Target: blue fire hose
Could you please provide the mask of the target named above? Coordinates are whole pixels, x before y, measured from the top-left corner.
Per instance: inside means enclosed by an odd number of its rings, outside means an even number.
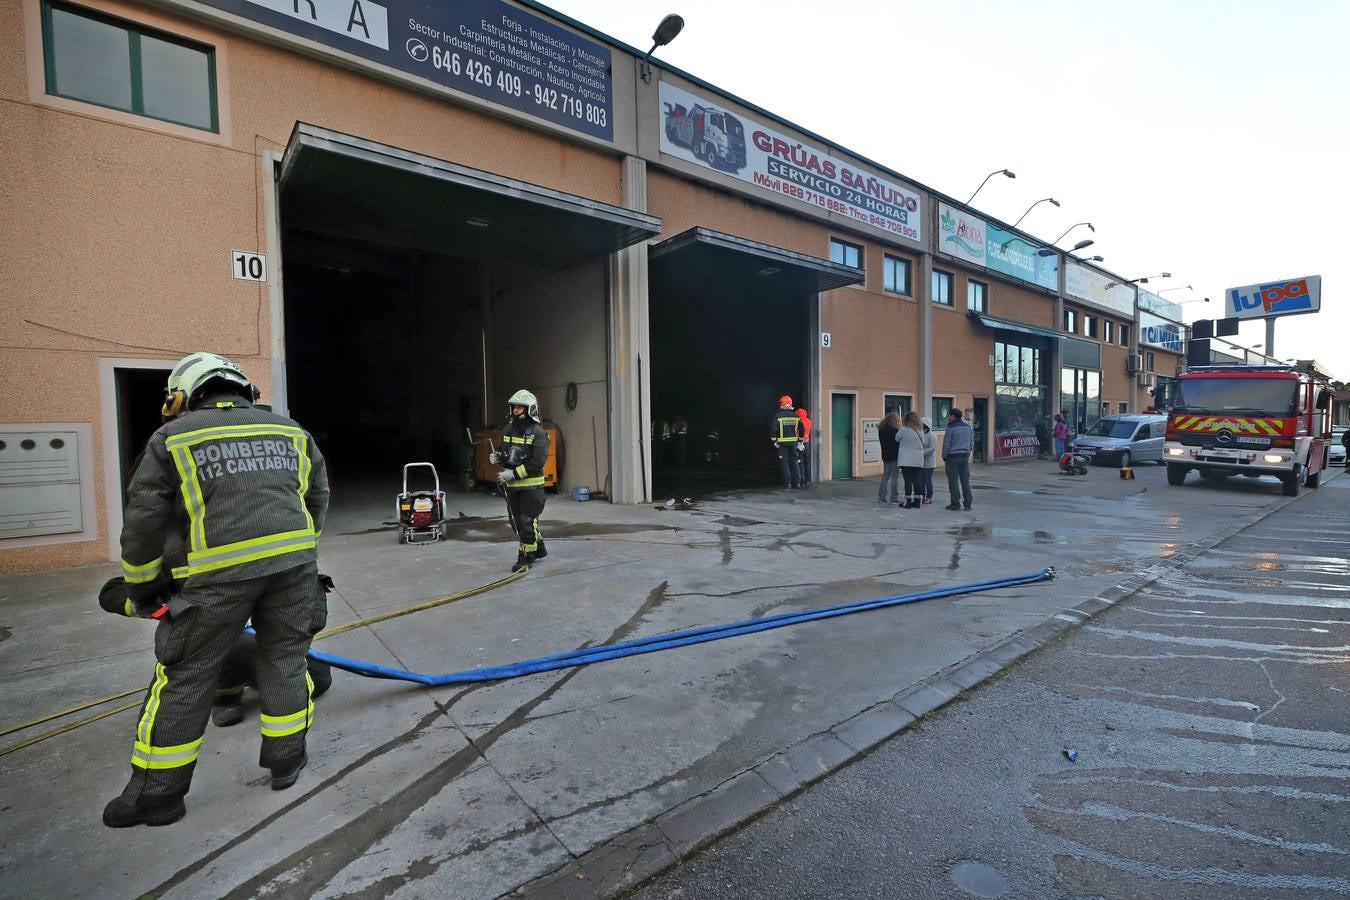
[[[308,656],[337,668],[367,677],[405,681],[428,686],[438,686],[496,681],[697,644],[860,612],[951,596],[1032,584],[1052,580],[1055,576],[1054,568],[1049,567],[1037,573],[982,582],[806,610],[658,635],[610,644],[594,646],[503,665],[442,674],[418,673],[312,650]]]

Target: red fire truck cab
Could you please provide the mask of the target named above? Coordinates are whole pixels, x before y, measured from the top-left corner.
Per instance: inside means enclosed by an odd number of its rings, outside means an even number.
[[[1327,464],[1330,441],[1330,412],[1333,396],[1329,377],[1311,364],[1301,365],[1224,365],[1191,367],[1177,380],[1175,401],[1168,419],[1164,452],[1169,484],[1181,486],[1192,469],[1208,480],[1219,481],[1236,474],[1252,477],[1271,475],[1281,478],[1286,496],[1297,496],[1302,486],[1317,488]]]

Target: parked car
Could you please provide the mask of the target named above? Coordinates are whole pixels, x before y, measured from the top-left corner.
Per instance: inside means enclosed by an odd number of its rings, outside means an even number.
[[[1162,414],[1113,414],[1101,418],[1086,431],[1073,439],[1071,447],[1095,462],[1111,463],[1124,467],[1140,462],[1153,461],[1160,465],[1164,464],[1163,449],[1168,418]]]
[[[1343,442],[1345,433],[1350,426],[1333,426],[1332,433],[1332,440],[1329,450],[1328,464],[1343,466],[1347,465],[1347,450]]]

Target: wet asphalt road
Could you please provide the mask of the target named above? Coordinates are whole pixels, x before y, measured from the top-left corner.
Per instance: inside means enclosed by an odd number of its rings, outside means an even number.
[[[1350,478],[1340,476],[1248,529],[1016,667],[702,853],[637,893],[642,898],[1006,897],[1011,898],[1302,898],[1350,896]]]

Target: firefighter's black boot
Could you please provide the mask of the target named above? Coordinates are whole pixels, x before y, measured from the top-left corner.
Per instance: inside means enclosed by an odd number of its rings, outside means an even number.
[[[548,555],[546,549],[545,544],[543,540],[539,540],[537,544],[537,548],[532,557],[536,560],[543,559]]]
[[[152,805],[131,804],[118,797],[107,804],[103,812],[103,823],[107,826],[115,828],[124,828],[144,823],[153,826],[167,825],[180,819],[185,815],[186,809],[182,798]]]
[[[512,566],[511,571],[513,574],[522,570],[527,570],[535,558],[535,554],[529,554],[519,551],[516,563]]]
[[[236,702],[227,704],[217,704],[213,706],[211,716],[213,724],[218,727],[229,727],[239,724],[243,719],[243,709],[241,703]]]
[[[302,753],[298,760],[290,764],[272,769],[271,787],[274,791],[286,789],[294,785],[298,778],[300,771],[307,765],[307,753]]]

